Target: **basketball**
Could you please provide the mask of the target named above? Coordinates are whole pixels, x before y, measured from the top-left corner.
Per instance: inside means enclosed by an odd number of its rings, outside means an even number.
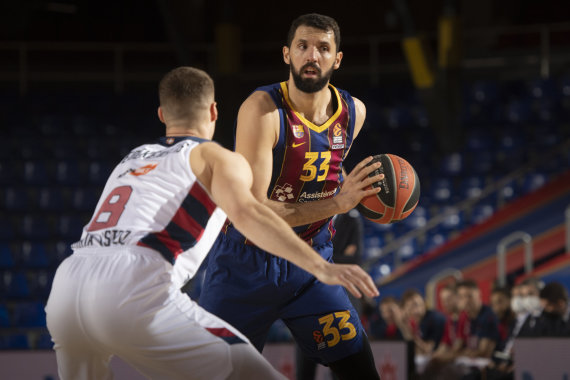
[[[396,155],[390,154],[381,154],[373,157],[373,159],[368,165],[380,161],[382,166],[369,175],[373,176],[384,173],[384,179],[373,184],[373,188],[382,187],[379,193],[363,198],[357,206],[357,208],[365,218],[377,223],[386,224],[399,221],[409,216],[418,204],[420,192],[420,183],[416,172],[412,166],[404,159]]]

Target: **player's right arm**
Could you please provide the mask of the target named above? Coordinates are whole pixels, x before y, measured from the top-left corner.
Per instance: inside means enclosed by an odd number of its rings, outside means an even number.
[[[190,162],[194,173],[210,193],[215,203],[226,212],[227,216],[241,233],[262,249],[281,257],[291,262],[314,275],[318,279],[324,283],[341,285],[357,297],[361,296],[360,290],[369,297],[378,296],[378,291],[369,275],[357,265],[332,264],[326,261],[305,242],[296,235],[287,223],[270,209],[255,198],[250,190],[253,180],[251,169],[245,159],[239,154],[230,151],[214,143],[204,143],[192,150]]]
[[[241,106],[238,115],[236,131],[236,151],[244,156],[249,163],[253,172],[252,192],[257,199],[267,205],[291,226],[297,226],[312,223],[338,214],[347,212],[356,206],[363,197],[377,193],[381,189],[377,188],[365,189],[371,184],[381,179],[381,177],[368,178],[368,174],[379,167],[379,163],[365,167],[372,157],[367,158],[357,165],[343,183],[342,191],[335,197],[317,201],[302,203],[288,203],[269,200],[267,194],[272,175],[273,163],[273,149],[279,138],[280,115],[269,94],[263,91],[257,91],[250,95]]]

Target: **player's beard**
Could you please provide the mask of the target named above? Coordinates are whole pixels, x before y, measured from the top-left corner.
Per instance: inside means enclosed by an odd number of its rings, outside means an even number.
[[[292,63],[290,63],[290,71],[292,75],[295,85],[300,91],[307,93],[314,93],[319,91],[325,87],[328,83],[334,71],[334,67],[331,67],[331,69],[323,74],[320,68],[310,62],[301,67],[300,70],[296,70],[296,69]],[[308,67],[310,67],[317,71],[317,78],[303,78],[301,73]]]

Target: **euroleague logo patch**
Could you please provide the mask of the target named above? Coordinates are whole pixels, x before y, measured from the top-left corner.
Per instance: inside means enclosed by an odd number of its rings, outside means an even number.
[[[322,332],[318,330],[314,330],[312,335],[314,340],[317,345],[317,349],[320,350],[326,348],[326,344],[323,333]]]
[[[333,134],[332,141],[333,145],[331,147],[333,150],[338,149],[342,149],[346,146],[345,145],[343,141],[343,131],[341,126],[340,123],[336,123],[333,128]]]
[[[135,176],[141,176],[147,174],[158,166],[158,164],[150,164],[134,169],[133,168],[129,169],[125,172],[119,175],[118,178],[120,178],[128,174]]]

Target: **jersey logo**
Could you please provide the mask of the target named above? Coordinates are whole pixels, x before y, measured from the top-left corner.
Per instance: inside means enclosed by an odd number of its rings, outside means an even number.
[[[342,135],[342,129],[340,123],[335,124],[335,125],[333,129],[333,135],[337,137]]]
[[[291,126],[293,133],[293,135],[297,138],[302,138],[304,135],[304,130],[302,125],[293,125]]]
[[[276,200],[284,202],[282,201],[290,200],[294,198],[294,196],[292,192],[293,189],[291,185],[286,183],[285,185],[281,186],[277,186],[275,192]]]
[[[300,143],[294,143],[293,142],[292,147],[295,148],[305,144],[307,142],[302,142]]]
[[[136,176],[140,176],[144,175],[148,173],[157,167],[158,164],[149,164],[142,167],[132,170],[129,174]]]

